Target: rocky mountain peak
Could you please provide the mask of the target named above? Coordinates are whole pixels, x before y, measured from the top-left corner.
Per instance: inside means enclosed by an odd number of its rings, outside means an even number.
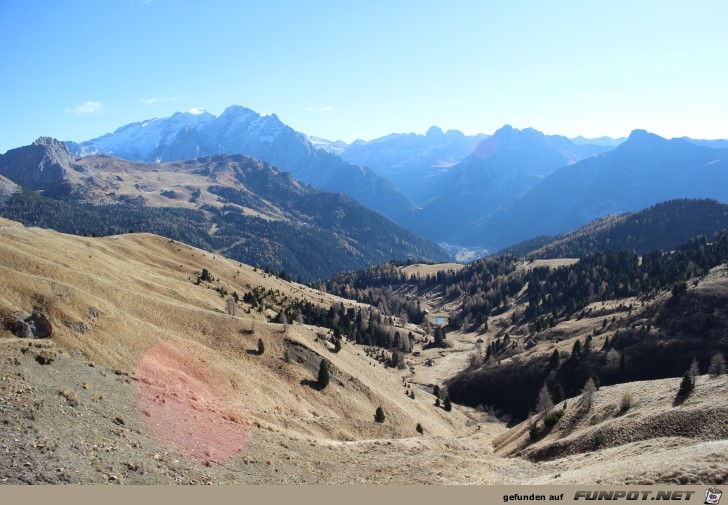
[[[46,191],[50,194],[69,192],[70,171],[79,168],[72,154],[68,151],[66,144],[50,137],[40,137],[30,145],[21,147],[8,151],[0,160],[0,174],[16,183],[29,189]]]

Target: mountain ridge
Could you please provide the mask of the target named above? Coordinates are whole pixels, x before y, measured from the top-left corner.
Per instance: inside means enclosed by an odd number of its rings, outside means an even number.
[[[651,206],[661,201],[683,198],[708,198],[724,202],[728,200],[728,150],[719,150],[697,145],[678,139],[669,140],[643,130],[635,130],[625,142],[612,150],[559,169],[544,179],[507,208],[501,209],[484,219],[462,238],[464,244],[482,244],[489,241],[490,249],[497,250],[540,235],[555,235],[567,232],[591,221],[610,214],[634,211]]]
[[[36,223],[65,232],[95,234],[123,233],[130,229],[163,233],[174,239],[217,252],[223,251],[234,259],[289,272],[309,280],[399,257],[445,259],[449,256],[436,245],[393,223],[380,214],[366,208],[347,196],[317,189],[266,163],[244,155],[222,155],[177,162],[136,163],[104,155],[91,155],[76,160],[66,151],[59,156],[68,165],[54,164],[56,185],[35,186],[7,197],[0,209],[4,216],[26,223]],[[36,163],[39,148],[45,148],[51,156],[65,150],[65,144],[53,141],[44,146],[37,144],[16,149],[12,156],[0,158],[0,174],[20,175],[31,181],[46,168]],[[16,159],[30,159],[22,170]],[[41,197],[31,192],[33,188],[54,199]]]
[[[250,109],[240,106],[229,106],[217,117],[205,111],[199,114],[177,113],[169,117],[142,121],[123,126],[111,133],[80,143],[68,142],[69,148],[78,155],[91,154],[109,154],[132,161],[178,161],[222,154],[244,154],[261,160],[292,173],[296,178],[325,190],[345,193],[366,206],[383,213],[396,221],[412,212],[414,206],[391,182],[378,176],[371,170],[349,164],[334,154],[316,148],[303,133],[298,132],[281,122],[276,114],[263,116]]]

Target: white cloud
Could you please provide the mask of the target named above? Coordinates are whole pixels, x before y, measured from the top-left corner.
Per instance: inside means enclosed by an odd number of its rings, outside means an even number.
[[[206,109],[197,107],[191,107],[187,112],[194,115],[199,115],[204,113],[207,112]]]
[[[76,115],[89,115],[99,113],[103,111],[103,104],[98,101],[93,101],[89,100],[82,104],[78,104],[71,108],[64,109],[64,113],[73,113]]]
[[[168,98],[164,97],[152,97],[148,98],[140,99],[140,102],[144,104],[149,104],[149,105],[157,103],[166,102],[174,102],[179,100],[179,98],[177,97],[172,97]]]

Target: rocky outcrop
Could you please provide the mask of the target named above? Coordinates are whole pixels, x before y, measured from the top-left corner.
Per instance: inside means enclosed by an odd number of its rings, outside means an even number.
[[[41,137],[30,145],[17,148],[9,151],[0,158],[0,174],[6,177],[15,183],[28,189],[42,191],[48,196],[70,196],[77,190],[72,183],[71,171],[84,172],[84,168],[77,164],[64,143],[49,137]]]
[[[46,314],[41,311],[36,309],[32,314],[24,319],[18,321],[11,325],[11,331],[17,336],[21,338],[42,339],[52,338],[53,332],[53,326]]]
[[[14,183],[8,179],[0,175],[0,204],[13,194],[19,191],[19,187]]]

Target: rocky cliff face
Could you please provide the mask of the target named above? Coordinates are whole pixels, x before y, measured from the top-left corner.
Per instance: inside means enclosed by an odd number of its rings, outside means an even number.
[[[0,204],[4,201],[11,195],[19,190],[19,188],[16,184],[2,176],[0,176]]]
[[[20,185],[29,189],[43,192],[48,196],[71,196],[82,189],[74,185],[74,179],[84,175],[90,175],[82,166],[78,164],[68,150],[65,144],[55,139],[47,137],[41,137],[32,144],[11,150],[0,158],[0,174]]]

